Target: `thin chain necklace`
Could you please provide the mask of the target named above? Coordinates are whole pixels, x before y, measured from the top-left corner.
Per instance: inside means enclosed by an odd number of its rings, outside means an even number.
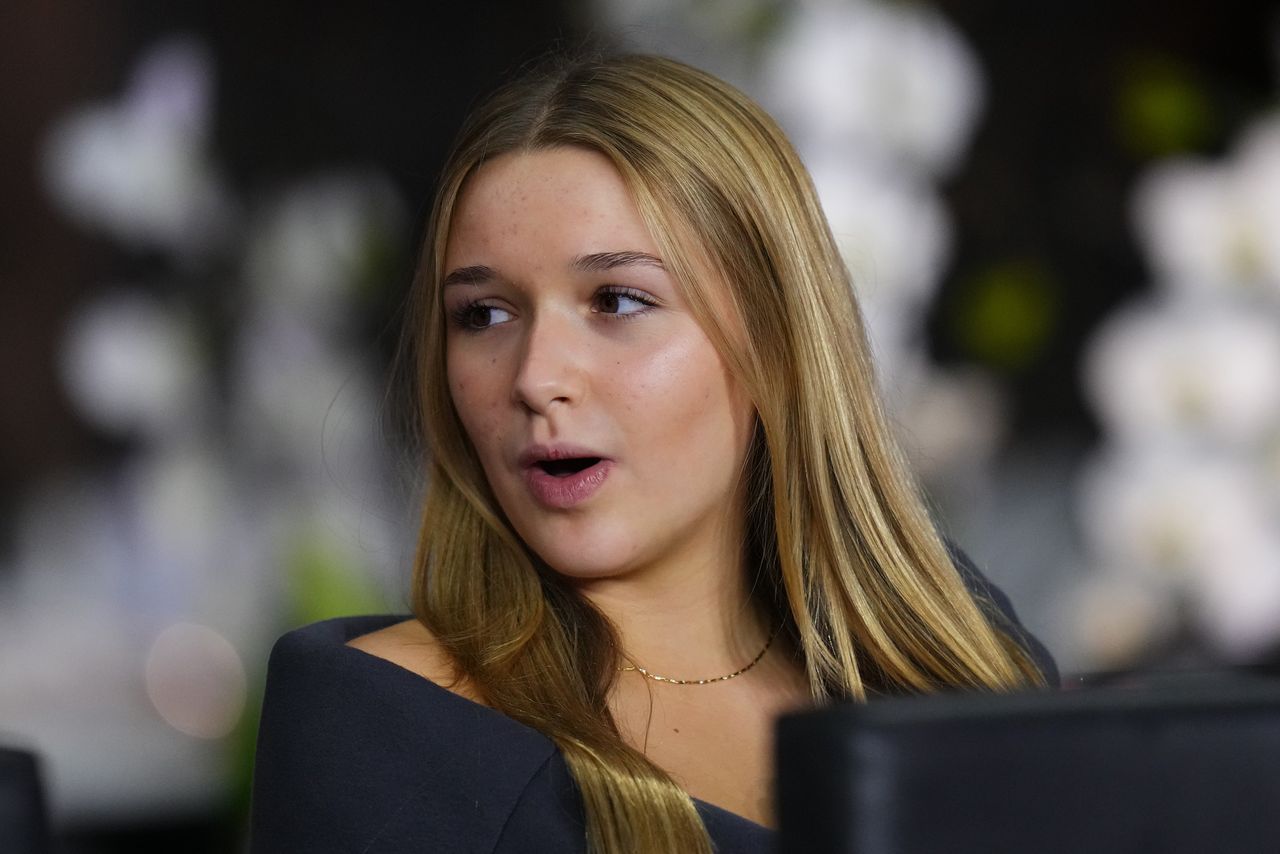
[[[777,634],[781,624],[779,622],[773,629],[764,647],[756,657],[749,663],[735,672],[721,676],[703,679],[679,679],[657,675],[638,665],[633,664],[617,668],[619,672],[626,671],[634,671],[638,672],[650,680],[680,685],[701,685],[724,681],[734,678],[748,671],[758,663],[769,649]]]

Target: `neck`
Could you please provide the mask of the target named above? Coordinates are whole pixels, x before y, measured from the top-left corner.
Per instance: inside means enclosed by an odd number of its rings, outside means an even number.
[[[764,609],[751,599],[746,572],[737,550],[717,549],[687,554],[659,565],[607,578],[580,581],[577,589],[610,619],[618,631],[626,661],[665,676],[681,679],[713,678],[738,670],[758,656],[772,629]]]

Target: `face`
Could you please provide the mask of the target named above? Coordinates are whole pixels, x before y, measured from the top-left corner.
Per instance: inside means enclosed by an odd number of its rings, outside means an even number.
[[[564,575],[582,580],[725,559],[725,549],[740,550],[742,514],[738,484],[755,414],[681,296],[619,173],[602,154],[567,147],[529,153],[505,154],[485,164],[468,179],[456,204],[446,251],[443,295],[447,332],[447,374],[453,402],[500,505],[521,537],[547,564]],[[725,289],[724,283],[708,280],[700,286]]]

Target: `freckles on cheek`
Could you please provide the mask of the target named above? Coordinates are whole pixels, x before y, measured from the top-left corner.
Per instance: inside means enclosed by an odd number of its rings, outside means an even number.
[[[482,453],[498,439],[503,412],[502,401],[495,392],[491,382],[486,382],[486,371],[452,371],[448,378],[450,392],[454,408],[464,428],[472,442]]]
[[[464,408],[468,384],[466,380],[458,375],[452,369],[447,372],[446,377],[450,395],[456,409],[461,412]]]
[[[474,402],[471,398],[473,386],[466,377],[451,370],[447,376],[450,395],[455,410],[468,432],[472,430],[475,409]]]

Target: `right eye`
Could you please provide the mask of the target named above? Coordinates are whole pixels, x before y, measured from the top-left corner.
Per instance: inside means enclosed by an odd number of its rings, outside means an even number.
[[[456,325],[465,330],[472,331],[478,331],[505,323],[512,319],[511,313],[500,307],[480,302],[475,302],[462,306],[453,313],[453,318]]]

